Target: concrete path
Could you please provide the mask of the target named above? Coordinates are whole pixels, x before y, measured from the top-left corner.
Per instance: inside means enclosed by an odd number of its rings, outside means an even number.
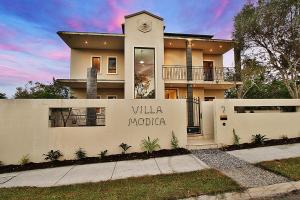
[[[287,178],[283,177],[262,169],[251,164],[245,161],[239,159],[223,151],[215,149],[211,149],[209,150],[194,150],[193,152],[198,158],[204,162],[209,166],[218,170],[230,177],[242,186],[247,188],[265,186],[274,184],[279,183],[287,182],[288,180]]]
[[[248,149],[240,150],[228,151],[227,153],[246,161],[250,163],[257,163],[259,162],[272,160],[279,159],[284,159],[294,157],[300,157],[300,143],[296,143],[298,144],[279,145],[277,146],[263,147]]]
[[[54,168],[27,171],[12,173],[0,174],[0,187],[34,186],[41,187],[75,184],[80,183],[95,182],[118,179],[141,176],[185,172],[201,170],[209,167],[193,155],[189,155],[184,155],[167,157],[155,158],[144,160],[137,160],[113,162],[70,166]]]

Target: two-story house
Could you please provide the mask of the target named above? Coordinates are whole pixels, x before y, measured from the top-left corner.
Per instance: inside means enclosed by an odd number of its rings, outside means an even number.
[[[71,48],[70,79],[60,79],[59,81],[70,88],[74,97],[79,98],[86,98],[87,68],[97,68],[97,97],[102,99],[128,99],[153,98],[157,99],[196,98],[203,100],[211,100],[217,98],[224,98],[224,91],[234,86],[234,77],[233,68],[227,68],[223,66],[223,55],[233,48],[234,42],[230,40],[213,39],[212,35],[185,34],[183,33],[168,33],[164,32],[165,28],[164,19],[146,11],[142,11],[129,15],[125,16],[125,22],[122,26],[123,34],[107,33],[79,32],[71,32],[59,31],[58,34],[65,43]],[[193,108],[190,104],[188,113],[192,113]],[[189,124],[194,123],[190,120]]]

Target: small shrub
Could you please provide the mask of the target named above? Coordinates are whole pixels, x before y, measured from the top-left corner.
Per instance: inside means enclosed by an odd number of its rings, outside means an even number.
[[[151,153],[150,154],[157,149],[161,148],[160,147],[160,145],[158,143],[159,139],[157,138],[156,138],[152,140],[151,140],[149,136],[148,135],[147,139],[143,139],[142,141],[142,145],[143,149],[147,152],[147,154]]]
[[[175,135],[173,131],[172,132],[171,145],[172,149],[178,149],[179,147],[178,143],[178,139]]]
[[[27,155],[23,155],[20,160],[20,162],[19,160],[20,165],[24,165],[29,163],[30,161],[30,159],[29,154],[25,154]]]
[[[3,164],[2,160],[1,162],[0,160],[0,166],[4,165]]]
[[[256,134],[257,135],[252,135],[252,143],[259,144],[264,144],[264,142],[269,138],[266,138],[266,135]]]
[[[61,157],[64,155],[58,150],[54,151],[55,150],[51,150],[46,154],[42,154],[45,156],[45,160],[56,161]]]
[[[289,139],[287,135],[283,135],[282,134],[281,139],[286,140],[288,140]]]
[[[234,128],[233,131],[233,144],[239,146],[240,144],[240,138],[236,133]]]
[[[85,149],[80,148],[75,152],[76,158],[77,160],[81,160],[85,158],[86,158],[86,151],[83,150]]]
[[[103,150],[105,151],[101,151],[99,155],[100,159],[103,159],[106,155],[108,151],[109,150]]]
[[[121,143],[119,146],[121,149],[122,147],[122,154],[125,154],[126,152],[131,146],[125,143]]]

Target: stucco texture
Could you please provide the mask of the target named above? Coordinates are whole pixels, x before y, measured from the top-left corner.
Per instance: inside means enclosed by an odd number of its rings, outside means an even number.
[[[74,153],[80,147],[86,150],[88,156],[96,156],[102,151],[107,149],[109,154],[113,154],[122,153],[119,145],[123,142],[132,146],[128,152],[142,152],[141,140],[150,137],[151,139],[158,138],[161,148],[170,148],[171,133],[174,132],[178,139],[180,147],[185,147],[187,142],[186,127],[186,102],[183,100],[112,100],[73,99],[75,100],[0,100],[0,160],[5,164],[17,164],[23,155],[29,154],[31,162],[40,162],[44,161],[43,154],[52,149],[61,151],[64,155],[63,159],[74,159]],[[56,108],[58,107],[74,107],[78,108],[87,107],[105,107],[106,119],[106,126],[90,127],[49,127],[49,108]],[[150,125],[137,125],[134,123],[129,124],[129,120],[139,119],[158,118],[159,123],[162,117],[166,123]],[[160,105],[161,112],[149,114],[151,107],[154,113]],[[145,106],[147,110],[140,111],[139,109]]]

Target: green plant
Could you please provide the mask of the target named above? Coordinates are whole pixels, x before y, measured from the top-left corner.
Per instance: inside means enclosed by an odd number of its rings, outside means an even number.
[[[264,142],[269,138],[266,138],[266,135],[256,134],[257,135],[252,135],[252,143],[259,144],[264,144]]]
[[[86,158],[86,151],[84,149],[80,148],[75,152],[76,158],[76,159],[80,160]]]
[[[100,154],[98,154],[101,160],[102,159],[106,156],[106,155],[108,151],[109,150],[103,150],[105,151],[101,151]]]
[[[282,134],[281,139],[286,140],[288,140],[289,139],[287,135],[283,135]]]
[[[125,154],[126,152],[131,146],[125,143],[121,143],[119,146],[121,149],[122,147],[122,154]]]
[[[64,155],[58,150],[54,151],[55,150],[51,150],[46,154],[42,154],[45,156],[45,160],[56,161],[61,157]]]
[[[156,138],[152,140],[151,140],[149,136],[148,135],[147,139],[143,139],[142,141],[142,145],[143,149],[147,152],[147,154],[151,153],[150,154],[157,149],[161,148],[160,147],[160,145],[158,143],[159,139],[157,138]]]
[[[0,160],[0,166],[4,165],[3,164],[2,160],[1,162]]]
[[[239,146],[240,144],[240,138],[236,133],[234,128],[233,131],[233,144]]]
[[[23,155],[20,160],[20,162],[19,160],[20,165],[24,165],[29,163],[30,161],[30,159],[29,154],[25,154],[27,155]]]
[[[173,130],[172,132],[171,145],[172,149],[176,149],[179,148],[178,141],[177,137],[175,135]]]

